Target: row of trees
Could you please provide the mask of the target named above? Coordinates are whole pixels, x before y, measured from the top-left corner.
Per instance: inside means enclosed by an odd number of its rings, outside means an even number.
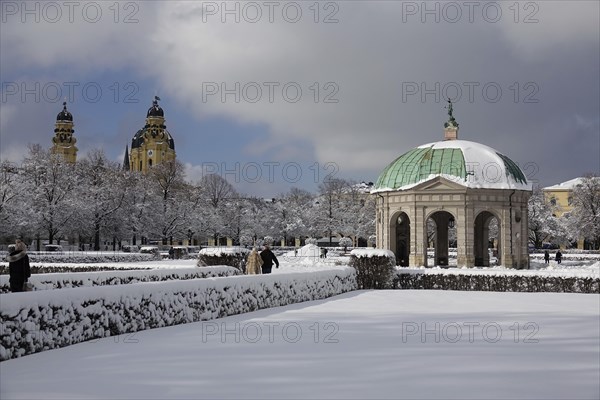
[[[583,178],[580,184],[574,187],[571,195],[572,201],[570,211],[562,213],[558,205],[554,204],[547,199],[540,187],[534,190],[529,202],[529,243],[537,248],[542,248],[543,244],[548,242],[558,246],[566,246],[583,238],[593,249],[600,249],[600,177],[590,175]]]
[[[60,156],[56,156],[36,145],[31,147],[21,165],[4,162],[0,163],[0,237],[9,238],[19,235],[29,238],[47,240],[50,244],[69,239],[82,243],[93,243],[94,249],[99,250],[102,241],[141,243],[147,240],[159,240],[166,244],[184,240],[204,242],[208,238],[232,237],[234,244],[250,245],[258,238],[270,236],[277,240],[298,237],[337,235],[367,238],[374,233],[375,206],[373,199],[360,190],[360,186],[341,179],[332,179],[322,183],[317,194],[294,188],[272,200],[246,196],[237,192],[233,186],[219,175],[205,175],[201,181],[193,184],[185,181],[183,165],[177,161],[163,163],[154,167],[146,174],[122,170],[120,165],[109,160],[101,150],[90,151],[84,159],[74,164],[65,163]]]
[[[10,241],[17,235],[33,239],[41,239],[53,243],[68,239],[82,243],[93,243],[94,249],[99,250],[102,241],[142,243],[142,239],[161,240],[165,244],[185,240],[203,242],[210,237],[216,241],[229,236],[235,244],[250,245],[258,238],[271,235],[276,241],[300,237],[340,236],[370,238],[375,232],[375,199],[365,194],[369,188],[339,179],[328,180],[321,184],[317,194],[296,188],[269,201],[240,194],[222,176],[210,174],[193,184],[185,181],[183,165],[176,161],[156,165],[147,175],[123,170],[119,164],[110,161],[101,150],[92,151],[83,159],[75,164],[66,163],[60,158],[36,145],[31,147],[21,166],[4,161],[0,163],[0,236]],[[600,248],[600,177],[588,176],[572,192],[572,210],[557,217],[561,210],[546,199],[541,189],[535,189],[529,203],[529,242],[538,249],[546,242],[565,246],[582,238],[596,248]]]

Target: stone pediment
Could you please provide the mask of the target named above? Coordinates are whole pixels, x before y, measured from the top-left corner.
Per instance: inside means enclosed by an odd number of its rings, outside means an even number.
[[[465,191],[466,187],[443,177],[438,176],[428,181],[422,183],[412,188],[412,190],[419,191],[457,191],[455,190]]]

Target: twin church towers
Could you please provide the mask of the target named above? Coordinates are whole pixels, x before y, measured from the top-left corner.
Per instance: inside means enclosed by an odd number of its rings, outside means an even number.
[[[136,132],[131,143],[131,152],[126,145],[123,168],[127,170],[146,172],[153,166],[163,162],[175,160],[176,156],[173,138],[166,128],[163,109],[158,104],[159,99],[156,95],[152,105],[147,112],[145,126]],[[62,111],[57,115],[51,149],[51,153],[61,155],[66,162],[75,163],[78,149],[75,145],[77,141],[74,135],[73,115],[68,110],[64,102]]]

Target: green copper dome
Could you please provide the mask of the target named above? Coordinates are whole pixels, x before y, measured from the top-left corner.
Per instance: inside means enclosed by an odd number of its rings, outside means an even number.
[[[519,166],[508,158],[490,147],[474,142],[459,140],[450,140],[422,145],[407,152],[396,159],[383,170],[378,179],[372,192],[396,190],[406,190],[418,184],[440,176],[467,187],[480,188],[531,190],[531,186]]]

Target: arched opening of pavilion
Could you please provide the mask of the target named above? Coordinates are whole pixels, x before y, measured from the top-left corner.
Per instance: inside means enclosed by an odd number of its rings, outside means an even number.
[[[399,212],[393,216],[390,226],[390,236],[395,238],[392,249],[396,257],[396,264],[402,266],[409,266],[410,246],[410,217],[404,212]]]
[[[427,218],[427,234],[428,248],[433,248],[433,266],[439,266],[446,267],[450,265],[450,256],[449,251],[452,240],[454,236],[454,244],[455,242],[456,222],[454,216],[450,213],[446,211],[435,211]],[[427,265],[429,262],[427,258]]]
[[[491,254],[496,256],[498,265],[502,263],[501,254],[497,251],[501,246],[500,242],[501,234],[501,225],[498,218],[491,211],[482,211],[476,216],[474,224],[474,244],[473,248],[474,252],[474,262],[475,266],[488,267],[491,265],[490,258],[490,249],[494,250]],[[490,235],[492,230],[497,230],[494,235]],[[496,240],[491,239],[495,236]]]

